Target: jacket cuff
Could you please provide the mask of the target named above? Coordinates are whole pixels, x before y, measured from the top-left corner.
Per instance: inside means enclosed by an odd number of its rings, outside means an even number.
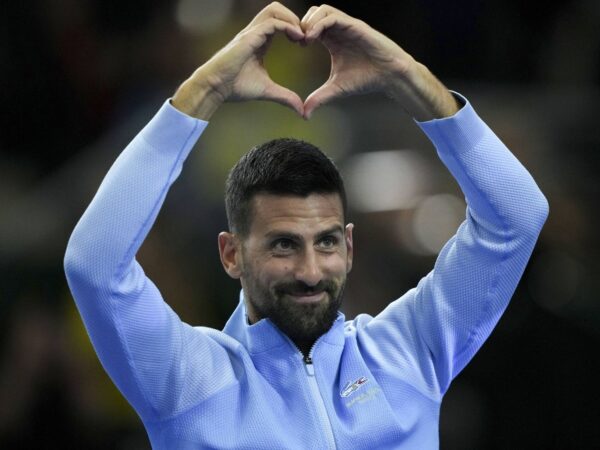
[[[457,113],[449,117],[421,122],[416,121],[417,125],[421,128],[435,146],[438,151],[442,153],[467,151],[478,143],[487,132],[487,126],[477,114],[467,99],[463,96],[455,92],[451,93],[464,105]]]
[[[182,148],[186,148],[189,152],[208,124],[208,122],[191,117],[180,111],[173,106],[170,101],[172,99],[167,99],[155,115],[144,128],[140,133],[146,142],[155,148],[160,149],[169,149],[179,153]]]

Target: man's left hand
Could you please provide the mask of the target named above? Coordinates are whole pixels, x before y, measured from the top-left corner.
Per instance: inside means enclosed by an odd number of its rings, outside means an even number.
[[[456,100],[437,78],[423,65],[418,62],[394,42],[365,23],[348,15],[337,9],[327,5],[311,7],[301,21],[306,43],[311,43],[318,40],[327,48],[331,56],[331,70],[329,79],[306,99],[304,106],[304,116],[308,119],[316,108],[336,98],[350,95],[374,92],[381,92],[398,101],[407,112],[417,120],[425,120],[450,116],[459,110]]]

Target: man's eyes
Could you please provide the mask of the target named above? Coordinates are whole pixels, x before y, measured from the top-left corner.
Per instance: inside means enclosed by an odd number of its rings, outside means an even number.
[[[284,252],[289,251],[294,249],[298,246],[297,245],[293,240],[289,239],[281,238],[283,239],[278,239],[272,243],[271,248],[276,251],[282,251]]]
[[[273,251],[281,253],[288,253],[297,249],[301,246],[299,243],[291,239],[287,238],[279,238],[271,243],[270,247]],[[336,248],[340,240],[337,236],[329,235],[321,238],[315,243],[316,247],[322,250],[328,250]]]
[[[336,236],[326,236],[322,238],[321,238],[319,242],[318,243],[319,247],[326,249],[329,249],[334,247],[338,244],[339,240]]]

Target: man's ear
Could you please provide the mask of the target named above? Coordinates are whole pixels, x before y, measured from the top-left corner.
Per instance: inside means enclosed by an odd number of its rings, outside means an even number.
[[[218,243],[220,258],[225,271],[231,277],[235,279],[240,279],[242,272],[241,243],[235,235],[229,232],[221,232],[218,236]]]
[[[345,240],[347,251],[347,273],[349,273],[352,267],[353,259],[353,232],[354,224],[351,223],[346,225],[345,230]]]

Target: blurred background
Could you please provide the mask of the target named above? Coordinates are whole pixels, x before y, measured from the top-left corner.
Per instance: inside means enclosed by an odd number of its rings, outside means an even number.
[[[104,373],[92,349],[65,282],[62,260],[68,237],[116,156],[190,73],[226,43],[268,2],[251,0],[34,0],[2,3],[0,19],[1,100],[0,139],[0,448],[149,449],[149,444],[140,421]],[[600,183],[600,132],[596,116],[600,99],[600,3],[596,0],[546,1],[544,5],[514,0],[329,2],[386,34],[427,66],[450,88],[462,93],[531,172],[550,202],[550,216],[515,296],[492,336],[454,383],[442,404],[441,449],[599,449],[600,300],[598,212]],[[312,141],[334,157],[346,179],[355,231],[356,258],[343,309],[349,319],[361,312],[375,314],[418,282],[433,266],[437,252],[464,218],[465,203],[459,189],[413,121],[386,97],[366,96],[342,100],[319,110],[308,123],[281,106],[266,103],[228,104],[219,110],[187,162],[138,258],[183,321],[221,328],[237,303],[239,286],[225,275],[218,260],[216,235],[226,228],[222,191],[228,168],[250,147],[275,137],[290,136]],[[329,77],[329,55],[319,44],[302,49],[277,36],[265,60],[272,78],[305,97]],[[301,17],[311,4],[296,0],[283,2]]]

